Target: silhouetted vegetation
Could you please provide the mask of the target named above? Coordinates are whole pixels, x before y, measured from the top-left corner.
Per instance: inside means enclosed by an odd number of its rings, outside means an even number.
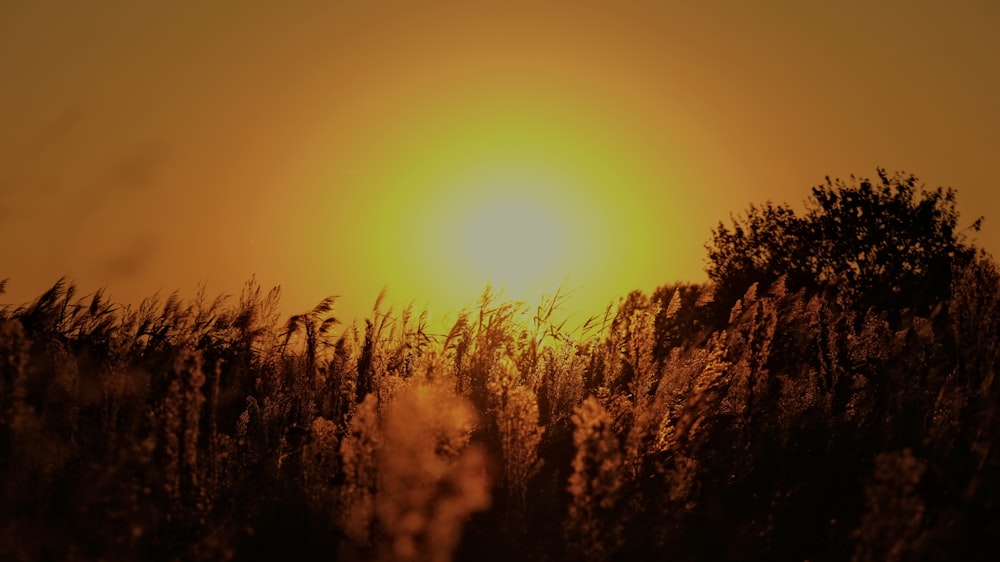
[[[925,190],[916,177],[899,173],[891,176],[878,168],[878,181],[851,177],[849,182],[827,178],[825,184],[813,188],[803,216],[798,216],[789,206],[767,203],[761,206],[751,205],[744,217],[734,218],[731,229],[720,222],[708,247],[709,262],[708,273],[716,288],[718,309],[723,315],[753,282],[766,287],[782,276],[790,289],[833,290],[860,308],[872,306],[891,312],[913,307],[924,313],[947,296],[953,271],[968,264],[976,253],[959,231],[954,189]],[[981,218],[968,227],[978,232]]]
[[[63,280],[29,304],[0,309],[0,555],[5,560],[988,560],[1000,559],[1000,277],[995,261],[960,240],[953,192],[934,192],[915,203],[910,179],[879,173],[883,187],[829,185],[813,192],[818,206],[802,220],[780,207],[755,208],[735,231],[716,230],[712,274],[720,285],[665,285],[652,293],[632,292],[604,316],[571,330],[558,320],[559,294],[533,309],[484,294],[477,307],[462,314],[448,335],[429,335],[425,318],[411,310],[383,310],[380,300],[363,324],[336,330],[334,297],[282,323],[278,314],[279,290],[265,291],[251,280],[237,299],[151,298],[134,307],[111,304],[102,293],[81,297]],[[720,320],[717,308],[740,291]],[[878,241],[888,232],[916,237]],[[802,231],[815,238],[808,249]]]

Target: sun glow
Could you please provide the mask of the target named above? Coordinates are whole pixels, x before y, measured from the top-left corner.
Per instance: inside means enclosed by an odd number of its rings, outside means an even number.
[[[473,209],[463,220],[464,224],[456,233],[461,239],[461,257],[477,274],[498,288],[517,294],[522,293],[530,282],[540,279],[551,279],[565,269],[564,258],[568,252],[567,227],[563,219],[537,202],[526,199],[505,198],[493,201],[484,200],[479,209]]]
[[[353,163],[357,189],[366,194],[365,207],[349,210],[345,220],[352,225],[359,263],[372,277],[383,278],[391,296],[447,312],[473,305],[487,284],[504,297],[536,304],[544,295],[571,292],[570,312],[587,315],[601,312],[609,302],[628,291],[656,264],[650,246],[657,205],[626,194],[653,192],[651,159],[641,137],[605,110],[541,88],[529,93],[497,88],[455,96],[407,99],[406,108],[383,116],[385,127],[372,129],[358,142],[366,158]]]

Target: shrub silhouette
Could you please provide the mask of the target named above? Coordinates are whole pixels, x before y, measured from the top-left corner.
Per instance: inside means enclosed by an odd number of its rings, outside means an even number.
[[[890,176],[884,169],[877,169],[878,180],[850,178],[849,182],[827,178],[825,183],[813,188],[802,217],[786,205],[751,205],[744,216],[734,219],[731,228],[720,222],[708,246],[708,277],[716,284],[717,314],[725,314],[753,282],[766,287],[784,275],[792,291],[800,288],[837,290],[861,308],[872,306],[886,310],[916,308],[924,313],[947,295],[953,269],[969,264],[975,252],[959,230],[954,189],[925,190],[916,177],[899,173]],[[981,218],[972,223],[971,229],[979,231]]]

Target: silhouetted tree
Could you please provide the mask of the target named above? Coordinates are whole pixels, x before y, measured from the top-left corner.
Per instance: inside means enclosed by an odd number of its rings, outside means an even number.
[[[959,216],[953,188],[926,191],[915,176],[898,173],[890,176],[879,167],[877,180],[850,178],[849,182],[827,178],[825,184],[814,187],[801,217],[789,207],[768,202],[762,206],[751,205],[745,216],[732,218],[732,228],[720,223],[707,247],[709,264],[706,271],[716,286],[716,320],[725,320],[729,309],[754,282],[766,287],[783,275],[790,289],[835,289],[854,305],[892,311],[908,308],[923,310],[944,298],[949,291],[953,270],[970,262],[976,252],[957,228]],[[983,219],[979,217],[969,228],[978,231]]]

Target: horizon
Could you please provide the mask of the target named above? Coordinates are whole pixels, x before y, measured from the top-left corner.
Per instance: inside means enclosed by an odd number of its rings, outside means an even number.
[[[323,5],[215,2],[152,7],[111,1],[105,10],[52,0],[0,6],[0,63],[7,85],[0,113],[0,232],[0,278],[11,279],[1,303],[26,304],[64,276],[86,294],[104,288],[115,302],[134,303],[155,293],[191,299],[203,283],[208,295],[237,294],[252,276],[264,287],[282,286],[282,316],[306,312],[327,296],[336,295],[344,326],[365,317],[384,287],[395,309],[410,303],[441,321],[474,304],[487,284],[530,306],[562,286],[573,293],[566,312],[586,318],[629,294],[677,282],[704,283],[705,251],[712,227],[758,202],[786,203],[797,209],[824,177],[873,177],[876,167],[915,174],[928,188],[955,187],[962,228],[983,215],[987,222],[969,240],[995,256],[1000,250],[1000,201],[993,188],[1000,127],[1000,37],[993,33],[1000,7],[976,2],[957,2],[944,9],[900,4],[775,2],[768,11],[733,1],[714,5],[530,2]],[[905,28],[904,41],[886,32]]]

